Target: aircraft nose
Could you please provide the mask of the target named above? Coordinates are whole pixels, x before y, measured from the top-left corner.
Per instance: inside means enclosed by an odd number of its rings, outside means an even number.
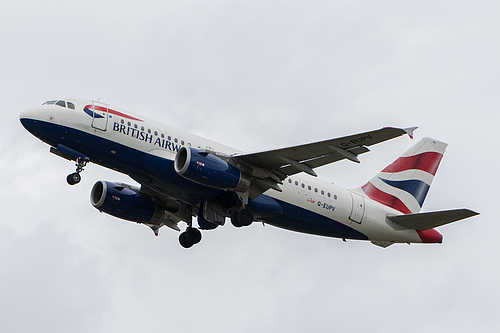
[[[20,117],[21,121],[23,119],[30,119],[34,120],[39,119],[40,115],[40,111],[39,107],[31,107],[33,108],[29,108],[21,112]]]
[[[32,133],[35,129],[35,125],[38,120],[39,120],[40,116],[40,110],[38,107],[34,107],[25,110],[21,112],[20,116],[20,120],[21,124],[25,127],[25,129]]]

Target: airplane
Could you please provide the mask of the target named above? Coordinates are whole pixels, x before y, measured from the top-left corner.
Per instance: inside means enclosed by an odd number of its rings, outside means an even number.
[[[68,185],[80,183],[82,170],[91,162],[130,176],[139,186],[107,181],[97,181],[91,190],[90,201],[95,208],[117,218],[149,226],[157,236],[161,227],[165,226],[180,232],[179,241],[182,247],[189,248],[202,240],[201,230],[211,230],[224,225],[227,217],[235,227],[245,227],[257,222],[293,231],[348,240],[366,240],[384,248],[396,243],[442,243],[444,237],[434,228],[479,214],[466,208],[427,212],[420,212],[445,151],[447,144],[431,138],[423,138],[361,187],[345,189],[317,178],[315,168],[342,160],[360,163],[358,156],[370,151],[368,147],[403,135],[412,137],[416,127],[406,128],[388,127],[343,137],[274,150],[247,153],[98,101],[72,98],[50,100],[39,106],[27,109],[20,114],[20,121],[26,130],[50,146],[50,152],[75,163],[76,170],[67,176]],[[186,229],[181,232],[180,222],[186,223]],[[196,217],[198,228],[192,221]]]

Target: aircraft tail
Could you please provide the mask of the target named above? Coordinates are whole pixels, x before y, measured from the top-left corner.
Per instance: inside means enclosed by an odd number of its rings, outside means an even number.
[[[431,138],[423,138],[395,161],[384,169],[359,189],[363,193],[371,199],[402,212],[404,214],[419,213],[423,204],[438,168],[446,148],[447,144]]]

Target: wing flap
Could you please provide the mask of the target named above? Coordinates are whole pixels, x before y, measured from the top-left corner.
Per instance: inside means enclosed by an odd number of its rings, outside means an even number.
[[[412,229],[423,231],[468,218],[480,214],[468,209],[454,209],[456,210],[451,210],[432,212],[419,213],[402,215],[392,215],[386,216],[392,221],[402,226]]]
[[[315,176],[313,169],[322,166],[344,159],[359,163],[357,156],[370,151],[367,147],[407,134],[411,136],[416,127],[407,129],[388,127],[381,129],[323,141],[285,148],[246,154],[235,154],[230,157],[232,164],[247,172],[254,180],[250,190],[250,198],[257,196],[271,188],[280,190],[279,186],[286,177],[302,172]]]
[[[249,165],[272,171],[282,167],[290,166],[289,171],[293,170],[293,174],[303,171],[284,161],[284,159],[293,161],[299,163],[305,163],[308,167],[313,168],[335,162],[344,159],[355,160],[356,156],[370,150],[365,147],[380,143],[403,135],[408,134],[408,130],[399,128],[386,127],[381,129],[357,134],[339,138],[291,147],[261,152],[238,155],[234,156],[234,159]],[[287,176],[289,173],[284,172]]]
[[[305,164],[309,167],[313,169],[318,167],[336,162],[346,158],[342,153],[335,152],[330,154],[325,155],[306,161],[300,163]],[[284,174],[289,175],[293,175],[302,171],[297,169],[290,165],[286,165],[277,169]],[[352,149],[346,151],[354,156],[358,156],[360,154],[371,151],[367,148],[363,146]]]

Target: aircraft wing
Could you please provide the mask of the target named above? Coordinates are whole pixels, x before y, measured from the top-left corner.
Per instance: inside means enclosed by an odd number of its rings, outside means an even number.
[[[253,184],[251,191],[251,197],[255,197],[270,188],[279,190],[278,184],[288,176],[303,172],[315,176],[317,176],[313,169],[328,164],[341,160],[346,159],[359,163],[357,156],[370,150],[366,147],[376,144],[407,134],[413,138],[413,132],[417,127],[403,129],[390,127],[386,127],[381,129],[334,139],[291,147],[255,153],[236,155],[231,158],[236,162],[242,164],[249,168],[253,177],[259,180]]]

